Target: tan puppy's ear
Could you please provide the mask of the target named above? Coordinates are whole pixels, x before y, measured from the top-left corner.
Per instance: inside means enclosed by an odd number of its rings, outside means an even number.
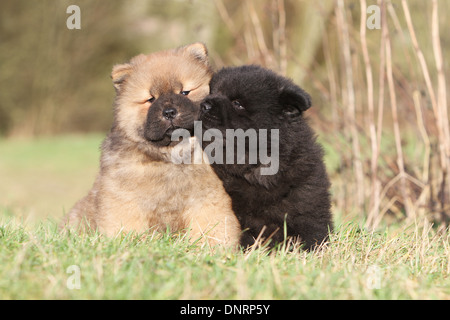
[[[208,51],[205,44],[204,44],[200,42],[198,42],[178,48],[177,50],[181,50],[187,53],[194,58],[198,60],[207,65],[209,65],[208,56]]]
[[[112,71],[111,76],[115,89],[118,90],[120,89],[122,85],[133,71],[133,67],[138,64],[145,60],[146,56],[142,54],[139,55],[131,59],[129,63],[115,65]]]
[[[112,80],[114,86],[117,91],[119,90],[121,86],[125,81],[128,77],[132,70],[132,65],[128,63],[124,64],[116,65],[113,68],[111,75]]]

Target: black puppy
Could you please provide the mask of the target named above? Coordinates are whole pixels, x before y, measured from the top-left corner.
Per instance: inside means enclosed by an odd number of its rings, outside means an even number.
[[[246,66],[225,68],[214,74],[210,84],[210,95],[203,100],[200,118],[204,132],[209,129],[218,129],[223,138],[221,154],[226,154],[226,149],[235,137],[230,137],[232,130],[248,133],[245,142],[245,154],[229,157],[220,164],[215,156],[211,161],[214,170],[222,181],[226,190],[232,198],[232,206],[244,232],[240,242],[244,247],[254,244],[256,238],[261,235],[263,239],[271,239],[271,245],[281,242],[287,237],[294,237],[303,242],[304,248],[309,249],[323,242],[332,228],[332,220],[330,209],[329,181],[323,161],[323,151],[316,141],[314,133],[303,117],[303,112],[311,106],[310,96],[290,80],[260,66]],[[265,152],[271,160],[271,171],[268,162],[261,157]],[[251,138],[250,130],[258,134],[257,140]],[[205,152],[212,142],[203,141]],[[265,142],[268,150],[261,150]],[[239,148],[234,144],[233,152]],[[257,160],[249,161],[257,156]]]

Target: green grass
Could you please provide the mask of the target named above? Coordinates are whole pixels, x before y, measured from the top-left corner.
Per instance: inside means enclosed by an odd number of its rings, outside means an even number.
[[[0,140],[0,208],[6,208],[15,215],[19,215],[31,219],[46,217],[59,217],[70,209],[73,204],[86,193],[93,183],[99,166],[100,153],[99,148],[104,135],[75,135],[60,137],[43,137],[35,139],[26,139]]]
[[[358,228],[354,222],[339,227],[336,233],[332,235],[328,246],[317,252],[279,250],[270,252],[260,249],[249,252],[213,251],[190,244],[183,237],[160,234],[149,236],[123,235],[112,239],[96,235],[65,235],[58,233],[55,224],[46,221],[30,229],[12,219],[2,219],[0,230],[0,299],[7,299],[450,299],[450,282],[448,278],[450,265],[449,234],[435,234],[432,229],[412,227],[384,233],[369,233]],[[80,289],[71,289],[67,283],[72,283],[74,275],[68,268],[74,264],[80,271]]]
[[[435,229],[421,221],[408,225],[392,225],[375,233],[359,228],[359,221],[348,222],[346,217],[336,217],[336,229],[326,247],[316,252],[282,249],[270,252],[261,248],[250,252],[213,251],[190,244],[182,237],[165,234],[143,235],[121,235],[115,238],[108,238],[98,235],[60,234],[57,229],[59,219],[75,200],[85,194],[92,183],[98,166],[100,136],[71,136],[27,141],[7,140],[0,141],[0,171],[2,190],[0,194],[0,299],[450,299],[450,257],[449,232]],[[71,265],[80,270],[80,289],[68,287],[77,276],[71,272]],[[45,202],[54,214],[44,211],[33,219],[28,218],[31,213],[44,210],[38,205]]]

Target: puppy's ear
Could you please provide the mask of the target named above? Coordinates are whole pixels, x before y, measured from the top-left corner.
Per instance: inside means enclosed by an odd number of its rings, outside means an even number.
[[[133,70],[134,65],[135,65],[145,60],[145,55],[141,54],[131,59],[129,63],[115,65],[113,68],[111,75],[112,80],[116,91],[119,91],[121,87],[126,80],[132,72]]]
[[[310,108],[312,104],[310,95],[304,91],[304,90],[292,83],[290,83],[282,88],[279,96],[281,107],[282,105],[283,111],[282,109],[283,114],[289,118],[294,118],[301,115],[305,111]]]
[[[111,75],[114,87],[115,87],[116,91],[119,91],[122,85],[128,77],[132,70],[132,68],[131,64],[127,63],[125,64],[115,65],[113,68]]]
[[[204,44],[200,42],[197,42],[192,44],[181,47],[177,49],[185,52],[192,57],[197,60],[205,64],[205,65],[209,65],[208,56],[208,51],[205,45],[206,44]]]

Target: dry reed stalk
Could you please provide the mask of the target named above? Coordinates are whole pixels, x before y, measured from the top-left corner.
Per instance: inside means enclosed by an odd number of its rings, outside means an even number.
[[[258,55],[256,47],[255,42],[250,25],[250,23],[247,18],[245,22],[244,38],[247,54],[249,61],[254,61],[257,59]]]
[[[405,36],[405,31],[404,33],[403,28],[401,25],[399,18],[393,5],[391,1],[389,0],[386,4],[386,8],[389,13],[390,21],[392,21],[395,29],[396,35],[396,36],[400,37],[401,41],[404,43],[408,43],[408,41]],[[413,61],[412,61],[410,53],[409,46],[405,45],[401,46],[404,56],[407,65],[413,65]],[[410,70],[413,71],[415,70]]]
[[[330,50],[329,39],[327,33],[325,32],[322,37],[323,39],[322,43],[323,47],[323,51],[326,67],[329,86],[329,99],[331,103],[332,111],[332,120],[333,132],[339,132],[339,128],[338,123],[339,125],[338,111],[339,107],[338,106],[338,85],[336,79],[336,77],[333,66],[333,62],[330,54]],[[338,149],[339,150],[343,149],[340,146]]]
[[[416,210],[425,205],[426,202],[430,195],[430,184],[431,182],[429,176],[430,161],[431,151],[431,143],[424,123],[422,109],[420,103],[420,92],[416,90],[413,93],[413,98],[415,109],[418,128],[425,146],[425,151],[423,164],[422,181],[425,185],[422,189],[422,191],[417,200],[415,204]]]
[[[389,35],[389,31],[388,31],[385,48],[386,52],[386,71],[390,101],[392,114],[394,134],[394,138],[396,147],[397,155],[397,164],[399,171],[400,181],[400,186],[402,197],[403,204],[408,218],[413,218],[413,214],[411,201],[410,196],[409,189],[406,182],[406,174],[404,166],[404,160],[402,147],[401,143],[401,139],[400,128],[398,118],[398,112],[395,88],[392,69],[392,59],[391,44]]]
[[[286,29],[286,14],[284,0],[278,0],[279,21],[280,37],[280,70],[283,75],[287,75],[287,52]]]
[[[219,13],[219,14],[229,30],[232,33],[233,37],[237,37],[238,33],[235,27],[235,25],[233,21],[230,17],[226,8],[222,0],[214,0],[217,9]]]
[[[276,52],[278,53],[278,68],[281,75],[286,76],[287,74],[287,53],[286,30],[286,14],[284,0],[276,0],[272,2],[274,10],[275,8],[274,12],[278,13],[277,17],[277,21],[276,28],[274,28],[273,36],[274,48],[276,48]],[[275,22],[273,25],[275,26]]]
[[[349,35],[345,12],[344,4],[343,0],[336,0],[337,2],[336,15],[338,28],[340,28],[343,42],[342,47],[345,70],[346,90],[348,102],[348,114],[350,125],[350,129],[352,140],[353,158],[353,162],[356,181],[357,207],[360,208],[364,208],[365,197],[364,178],[364,174],[360,148],[359,137],[356,121],[356,113],[355,94],[353,84],[353,72],[351,54]]]
[[[434,90],[432,86],[431,80],[428,69],[423,53],[419,46],[414,29],[410,13],[409,8],[406,1],[402,0],[402,5],[404,12],[406,22],[416,54],[420,64],[424,78],[430,97],[430,98],[435,115],[438,115],[437,104]]]
[[[378,104],[377,135],[377,149],[380,150],[381,139],[382,135],[383,126],[382,126],[384,110],[384,105],[385,71],[386,58],[385,55],[385,45],[387,37],[388,32],[387,27],[386,4],[384,0],[380,0],[381,16],[381,28],[382,28],[380,44],[380,54],[379,77],[379,85]]]
[[[440,111],[443,117],[441,118],[443,122],[442,123],[444,134],[447,140],[447,156],[450,156],[450,146],[449,141],[450,137],[449,126],[449,122],[447,106],[446,82],[443,65],[442,51],[440,43],[439,27],[438,10],[438,5],[437,0],[433,0],[432,23],[432,36],[433,50],[436,62],[436,67],[438,74],[438,106],[440,107]]]
[[[371,195],[369,209],[368,222],[370,225],[371,218],[379,215],[379,187],[380,183],[377,176],[379,150],[376,132],[374,113],[374,100],[373,81],[373,77],[367,45],[366,32],[367,27],[366,22],[366,17],[367,5],[366,0],[360,0],[361,9],[360,28],[360,37],[361,45],[364,61],[367,85],[368,120],[371,146],[371,188],[370,193]]]
[[[258,47],[264,60],[265,65],[270,68],[274,68],[274,60],[270,51],[267,46],[264,38],[264,34],[262,26],[257,13],[255,9],[253,1],[247,0],[246,3],[248,12],[253,26],[257,41]]]
[[[378,113],[377,120],[377,129],[376,136],[377,146],[376,150],[380,152],[383,127],[384,103],[385,81],[385,70],[386,64],[385,49],[386,41],[388,34],[387,26],[386,5],[385,0],[380,0],[379,3],[381,10],[381,29],[380,50],[379,55],[380,59],[379,66],[378,101],[377,109]],[[381,205],[381,182],[379,179],[377,184],[374,188],[374,202],[373,209],[369,213],[366,226],[376,228],[385,212],[377,212]]]
[[[328,100],[330,101],[331,111],[331,130],[336,134],[340,132],[342,122],[339,117],[340,109],[338,102],[339,85],[336,79],[336,74],[334,68],[334,64],[331,55],[331,50],[329,40],[328,33],[324,32],[322,36],[322,44],[325,63],[326,67],[329,90]],[[342,179],[336,179],[333,183],[335,186],[335,190],[334,199],[336,207],[341,209],[343,213],[349,211],[345,194],[345,186]],[[338,150],[343,150],[344,148],[341,142],[341,139],[333,139],[333,146]],[[344,165],[342,160],[339,170],[342,170]]]
[[[230,16],[223,1],[221,0],[214,0],[215,5],[220,16],[232,35],[235,39],[239,38],[239,33],[233,20]],[[252,52],[251,50],[252,46],[249,46],[248,43],[246,35],[248,34],[245,31],[244,36],[244,40],[247,50],[247,52],[248,56],[252,57]],[[236,65],[243,63],[241,62],[237,55],[233,54],[231,58]]]
[[[445,219],[446,202],[446,196],[445,187],[450,165],[450,140],[448,130],[448,117],[446,101],[445,84],[445,78],[442,65],[442,57],[440,45],[438,19],[437,10],[437,2],[433,1],[432,22],[432,35],[433,47],[438,73],[438,99],[433,88],[428,68],[422,51],[418,43],[414,29],[408,5],[406,1],[402,0],[402,5],[407,25],[417,58],[421,67],[421,69],[430,98],[435,119],[436,126],[438,131],[438,141],[440,165],[442,172],[441,184],[439,193],[440,197],[439,201],[441,206],[441,215]],[[450,193],[450,185],[447,191]],[[445,103],[445,107],[441,105]]]
[[[442,126],[442,122],[440,118],[441,114],[437,101],[426,62],[422,51],[418,43],[416,35],[414,29],[408,5],[406,1],[402,0],[402,5],[407,25],[416,55],[418,59],[430,98],[433,110],[438,131],[439,146],[440,156],[440,164],[442,169],[445,170],[446,166],[445,151],[445,138]]]
[[[280,66],[280,35],[281,31],[280,20],[280,13],[279,13],[277,0],[271,0],[270,3],[270,13],[272,29],[272,37],[273,53],[278,65],[278,70],[275,70],[281,73]]]
[[[450,141],[449,120],[447,106],[446,83],[443,65],[442,51],[440,43],[439,25],[438,8],[438,4],[437,0],[432,0],[432,38],[433,50],[435,58],[437,72],[438,88],[437,109],[438,107],[443,135],[443,141],[440,143],[444,144],[443,148],[446,156],[446,160],[445,167],[443,168],[443,186],[445,186],[445,180],[448,176],[447,196],[450,201],[450,178],[448,175],[450,168]],[[444,188],[441,188],[442,195],[441,204],[443,211],[445,204],[445,192]]]

